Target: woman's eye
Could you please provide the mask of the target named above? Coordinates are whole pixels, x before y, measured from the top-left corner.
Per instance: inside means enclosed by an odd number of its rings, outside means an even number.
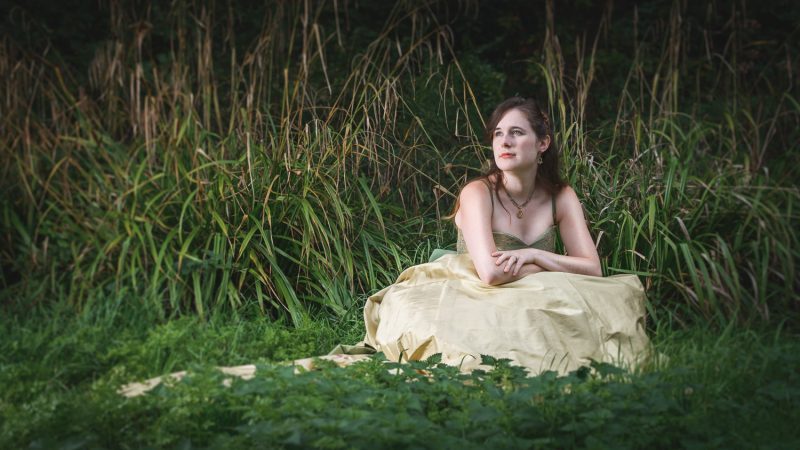
[[[518,136],[523,134],[524,133],[520,130],[514,130],[513,133],[514,134]]]

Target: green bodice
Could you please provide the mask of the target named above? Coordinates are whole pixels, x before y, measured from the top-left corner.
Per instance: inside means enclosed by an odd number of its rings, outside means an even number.
[[[524,248],[534,248],[551,252],[554,252],[556,248],[556,226],[552,225],[541,236],[528,245],[518,237],[509,233],[501,232],[493,232],[493,239],[498,250],[512,250]],[[457,253],[468,253],[461,231],[459,229],[457,244]]]
[[[526,243],[516,236],[508,233],[495,231],[492,233],[496,248],[501,251],[506,250],[513,250],[525,248],[533,248],[551,252],[556,252],[556,243],[558,231],[557,226],[556,205],[555,194],[551,198],[553,224],[548,228],[535,240],[531,244]],[[429,261],[434,261],[444,255],[454,253],[463,254],[468,253],[461,229],[459,229],[456,247],[456,251],[440,249],[435,249],[430,256]],[[494,197],[498,195],[493,190],[488,182],[484,180],[489,191],[492,202],[492,215],[494,211]]]

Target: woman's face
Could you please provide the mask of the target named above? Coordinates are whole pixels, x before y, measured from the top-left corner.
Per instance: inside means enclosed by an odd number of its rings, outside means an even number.
[[[493,133],[492,145],[496,165],[502,170],[512,170],[517,171],[522,170],[535,169],[538,165],[537,161],[541,152],[545,151],[549,145],[549,137],[540,140],[536,135],[526,117],[519,109],[511,109],[499,121]]]

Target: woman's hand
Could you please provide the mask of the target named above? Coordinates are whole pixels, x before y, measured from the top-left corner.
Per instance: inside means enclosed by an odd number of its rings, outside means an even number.
[[[526,248],[514,250],[496,251],[491,254],[492,257],[496,257],[495,265],[500,266],[504,265],[503,270],[504,273],[510,273],[515,276],[519,273],[520,269],[526,264],[535,264],[536,254],[536,249]]]

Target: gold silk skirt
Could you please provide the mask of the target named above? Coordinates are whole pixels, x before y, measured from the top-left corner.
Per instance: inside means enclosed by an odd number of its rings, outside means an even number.
[[[563,374],[588,364],[593,360],[633,368],[646,357],[649,345],[645,330],[644,288],[636,275],[597,277],[556,272],[541,272],[504,285],[490,286],[481,281],[468,254],[448,254],[432,262],[411,267],[402,272],[396,282],[370,297],[364,311],[366,330],[365,343],[384,353],[389,361],[423,360],[435,354],[441,354],[442,362],[469,371],[480,367],[481,355],[510,359],[512,363],[526,368],[531,375],[553,370]]]

